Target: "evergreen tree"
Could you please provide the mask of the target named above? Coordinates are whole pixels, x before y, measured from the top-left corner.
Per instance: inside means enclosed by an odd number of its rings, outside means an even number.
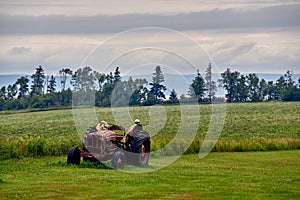
[[[205,87],[205,82],[203,78],[199,72],[199,69],[197,72],[197,75],[190,86],[189,90],[189,94],[190,94],[192,98],[196,98],[198,102],[200,102],[204,100],[204,96],[205,92],[207,89]]]
[[[114,82],[117,82],[121,80],[120,71],[119,72],[119,67],[116,67],[114,74]]]
[[[50,93],[54,93],[56,89],[55,86],[56,88],[56,83],[55,79],[53,75],[51,75],[50,79],[47,86],[47,92]]]
[[[179,102],[178,99],[177,94],[175,90],[176,89],[173,89],[170,94],[169,101],[171,103],[178,103]]]
[[[266,90],[267,92],[266,91],[268,99],[269,100],[278,100],[279,96],[279,93],[276,86],[275,85],[273,81],[268,81]]]
[[[36,70],[35,74],[32,74],[31,79],[32,77],[32,83],[33,83],[31,87],[31,95],[39,95],[43,94],[43,86],[45,78],[44,71],[42,67],[43,66],[39,66]]]
[[[129,82],[130,84],[127,86],[131,88],[131,90],[134,90],[130,98],[130,105],[139,105],[143,104],[146,99],[147,99],[147,95],[149,92],[146,86],[148,83],[146,79],[135,79],[132,83],[134,84],[132,85],[131,86],[131,82]]]
[[[147,98],[147,94],[149,93],[148,89],[146,87],[140,86],[141,87],[135,90],[134,91],[131,96],[130,99],[129,105],[141,105],[145,102]]]
[[[211,63],[209,63],[208,66],[207,70],[206,68],[205,81],[205,85],[207,90],[207,94],[209,102],[213,102],[212,101],[215,97],[215,96],[217,89],[216,82],[212,80],[212,70]]]
[[[149,91],[146,95],[146,99],[143,103],[143,105],[148,106],[154,105],[154,104],[158,103],[158,101],[155,96],[154,94]]]
[[[4,87],[1,87],[0,92],[0,98],[4,100],[8,99],[7,98],[7,93],[6,86],[2,86]]]
[[[160,84],[164,82],[164,76],[161,70],[161,68],[160,66],[156,66],[155,71],[153,74],[152,79],[152,83],[149,84],[153,87],[150,88],[150,92],[154,97],[154,101],[152,102],[153,104],[160,103],[163,101],[161,100],[166,98],[165,97],[164,91],[166,90],[166,86]]]
[[[110,72],[110,73],[106,75],[106,83],[109,84],[113,84],[114,80],[114,77],[112,72]]]

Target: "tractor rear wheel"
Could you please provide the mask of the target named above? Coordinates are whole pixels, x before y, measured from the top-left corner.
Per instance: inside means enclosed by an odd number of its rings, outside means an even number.
[[[147,139],[146,138],[140,146],[138,151],[139,153],[137,155],[137,164],[141,166],[147,166],[148,164],[148,163],[150,156],[150,140]]]
[[[123,168],[124,168],[125,159],[125,155],[122,151],[118,151],[116,152],[115,152],[111,162],[112,162],[112,166],[114,169]]]
[[[127,158],[128,161],[133,164],[141,166],[147,166],[150,156],[150,138],[149,134],[145,131],[143,130],[141,130],[138,132],[133,136],[132,137],[130,141],[130,151],[129,155]]]
[[[74,164],[79,165],[80,163],[80,152],[79,148],[75,146],[76,147],[72,147],[69,152],[68,154],[67,163],[68,164]]]

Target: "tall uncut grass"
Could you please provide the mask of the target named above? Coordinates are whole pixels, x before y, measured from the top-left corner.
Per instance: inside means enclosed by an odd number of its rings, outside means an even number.
[[[266,151],[283,150],[300,149],[300,102],[263,102],[261,103],[237,103],[227,104],[227,111],[225,124],[221,136],[212,151],[218,152],[249,151]],[[81,146],[81,140],[78,135],[73,121],[72,110],[66,109],[64,110],[58,110],[38,112],[30,112],[26,113],[14,112],[10,113],[0,112],[0,156],[2,159],[35,156],[53,156],[66,155],[72,146]],[[174,137],[178,131],[180,120],[180,111],[179,106],[163,106],[167,117],[165,126],[157,133],[151,137],[151,148],[153,152],[167,145]],[[210,113],[210,105],[200,105],[200,120],[196,138],[185,153],[186,154],[198,153],[209,125]],[[132,119],[139,118],[143,123],[144,127],[151,127],[151,118],[149,114],[150,107],[130,107],[129,109]],[[168,146],[165,151],[159,153],[171,156],[182,152],[186,144],[180,141]],[[99,120],[105,120],[110,123],[114,123],[114,118],[110,108],[96,108],[97,114]],[[121,125],[128,128],[131,122]],[[185,105],[187,110],[192,105]]]
[[[58,156],[67,155],[67,154],[71,146],[81,146],[81,142],[77,134],[69,137],[49,138],[40,135],[28,136],[21,136],[17,138],[0,138],[0,158],[2,159],[17,158],[43,156]],[[226,140],[222,139],[218,140],[211,152],[237,152],[260,151],[292,150],[300,149],[300,139],[294,138],[255,138],[245,138],[241,140]],[[198,153],[203,142],[204,139],[196,138],[185,153],[183,151],[185,144],[180,142],[170,146],[158,154],[155,151],[160,149],[166,145],[167,141],[156,141],[151,143],[151,148],[154,157],[162,155],[171,156],[181,154],[191,154]]]
[[[45,136],[37,135],[30,135],[17,137],[13,138],[14,137],[4,137],[0,138],[0,159],[17,158],[25,157],[48,156],[59,156],[67,154],[71,146],[80,146],[81,143],[77,134],[75,136],[74,134],[67,137],[63,137],[47,138]]]

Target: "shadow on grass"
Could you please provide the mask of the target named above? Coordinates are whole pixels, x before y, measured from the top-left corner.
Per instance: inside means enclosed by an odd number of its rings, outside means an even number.
[[[65,161],[57,161],[59,162],[51,163],[46,163],[47,166],[65,167],[82,168],[100,169],[114,169],[108,165],[110,164],[105,164],[101,162],[97,162],[81,161],[82,162],[78,165],[72,164],[67,164],[67,162]]]
[[[57,162],[46,162],[45,165],[47,166],[54,167],[73,168],[85,168],[96,169],[100,169],[115,170],[115,169],[111,167],[111,165],[110,161],[105,161],[99,162],[101,161],[95,162],[85,161],[81,161],[79,165],[71,164],[67,164],[67,162],[65,161],[59,161]],[[126,164],[125,164],[124,168],[120,170],[130,171],[134,170],[136,173],[138,168],[140,170],[147,169],[155,169],[158,167],[156,166],[151,165],[145,166],[136,166],[128,163]]]

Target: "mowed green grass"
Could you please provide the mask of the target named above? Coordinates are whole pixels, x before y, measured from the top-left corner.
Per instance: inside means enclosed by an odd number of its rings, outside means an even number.
[[[81,166],[69,166],[65,164],[67,158],[63,157],[51,157],[33,158],[13,159],[5,160],[0,162],[0,199],[57,199],[61,200],[66,199],[100,199],[300,199],[300,163],[299,161],[300,153],[299,149],[294,151],[251,152],[211,153],[203,159],[199,159],[198,155],[184,155],[171,165],[160,170],[142,174],[128,173],[110,169],[98,169]],[[155,158],[151,158],[150,167]]]

